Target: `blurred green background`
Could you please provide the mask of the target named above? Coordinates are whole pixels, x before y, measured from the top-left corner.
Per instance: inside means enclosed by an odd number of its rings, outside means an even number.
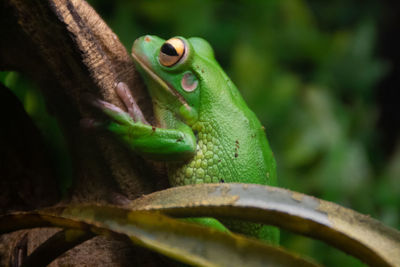
[[[214,48],[217,59],[238,87],[247,102],[266,127],[269,140],[277,159],[280,186],[328,200],[370,215],[395,228],[400,228],[400,146],[396,146],[398,138],[398,126],[389,120],[400,116],[388,109],[395,101],[389,90],[398,87],[391,78],[397,65],[391,57],[397,48],[386,44],[385,36],[390,35],[390,7],[383,1],[355,1],[333,0],[329,1],[307,0],[230,1],[188,0],[164,1],[160,0],[126,1],[91,0],[89,1],[116,33],[129,51],[133,42],[137,37],[147,34],[153,34],[165,38],[180,35],[187,37],[199,36],[208,40]],[[22,100],[28,112],[42,129],[55,129],[45,132],[62,169],[67,157],[62,150],[62,142],[55,122],[45,111],[42,98],[27,80],[14,73],[2,73],[0,77]],[[283,232],[282,245],[294,251],[307,255],[328,266],[353,266],[362,265],[359,261],[320,242]],[[61,176],[67,176],[64,171],[59,171]]]

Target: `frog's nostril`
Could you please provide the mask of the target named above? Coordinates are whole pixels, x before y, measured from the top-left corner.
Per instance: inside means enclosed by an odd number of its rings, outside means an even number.
[[[144,41],[149,42],[151,41],[151,37],[148,35],[146,35],[144,39]]]

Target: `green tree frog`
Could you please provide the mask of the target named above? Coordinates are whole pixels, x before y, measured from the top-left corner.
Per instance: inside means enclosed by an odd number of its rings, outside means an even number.
[[[277,185],[275,161],[267,140],[263,127],[255,115],[247,106],[236,87],[216,61],[213,50],[207,41],[198,37],[191,38],[175,37],[166,41],[156,36],[145,35],[133,43],[132,54],[135,63],[145,82],[152,100],[157,127],[148,124],[138,108],[126,85],[122,83],[118,84],[116,91],[127,107],[128,113],[109,103],[97,100],[95,105],[100,108],[113,120],[106,127],[135,152],[145,157],[166,162],[169,180],[171,186],[205,183],[228,183],[232,182]],[[275,227],[232,221],[223,221],[223,224],[233,231],[249,234],[271,242],[278,242],[279,232]],[[218,221],[211,218],[197,219],[207,225],[218,227]]]

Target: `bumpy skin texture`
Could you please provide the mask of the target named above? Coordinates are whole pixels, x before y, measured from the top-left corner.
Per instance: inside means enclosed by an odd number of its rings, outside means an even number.
[[[261,143],[265,138],[260,125],[248,119],[242,114],[237,114],[235,123],[228,122],[232,115],[233,111],[227,111],[225,116],[215,117],[207,112],[200,113],[199,122],[195,123],[192,128],[197,134],[197,144],[195,155],[189,160],[185,162],[173,163],[168,163],[169,176],[171,185],[175,186],[191,184],[205,183],[234,182],[264,184],[275,184],[275,171],[272,166],[275,163],[271,160],[270,164],[265,164],[264,152],[259,147],[266,144]],[[244,133],[238,129],[245,129]],[[216,119],[220,119],[219,123]],[[230,133],[230,135],[223,134]]]
[[[180,36],[178,42],[174,40],[173,44],[182,42],[185,46],[183,56],[174,64],[168,66],[162,65],[163,56],[169,60],[168,55],[160,55],[163,46],[166,41],[155,36],[145,36],[136,40],[133,46],[132,55],[146,83],[153,102],[154,111],[159,127],[152,127],[134,119],[120,119],[121,115],[117,113],[109,115],[117,122],[111,124],[109,129],[118,135],[129,146],[138,153],[148,157],[166,161],[171,186],[201,183],[237,182],[270,185],[276,185],[276,167],[274,158],[265,135],[264,129],[254,114],[247,106],[233,83],[215,60],[212,49],[206,41],[200,38],[186,39]],[[233,230],[250,234],[276,243],[279,238],[279,232],[275,228],[246,223],[229,221],[225,223]],[[205,224],[212,225],[212,219],[207,219]],[[187,84],[194,85],[189,91]]]

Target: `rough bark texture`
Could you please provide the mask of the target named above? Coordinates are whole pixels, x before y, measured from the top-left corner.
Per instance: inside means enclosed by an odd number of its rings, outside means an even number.
[[[79,202],[111,202],[115,204],[124,199],[133,199],[141,195],[166,187],[166,180],[161,171],[155,171],[154,165],[134,156],[122,147],[110,136],[104,133],[87,134],[78,124],[82,118],[100,116],[85,101],[85,94],[89,93],[119,106],[123,107],[114,90],[116,83],[123,81],[131,88],[138,103],[151,122],[151,106],[145,90],[136,72],[131,58],[116,36],[92,8],[84,0],[0,0],[0,70],[16,70],[22,72],[37,83],[46,99],[47,108],[59,121],[68,145],[69,152],[73,161],[74,183],[68,201]],[[25,125],[25,129],[16,128],[14,132],[34,132],[27,138],[12,134],[1,131],[2,145],[0,152],[3,157],[0,166],[2,192],[0,196],[0,208],[2,212],[18,209],[31,209],[58,203],[59,197],[55,189],[54,174],[47,156],[41,152],[42,141],[34,126],[26,122],[27,118],[18,103],[14,104],[10,101],[7,105],[14,105],[20,113],[12,112],[15,117],[11,126]],[[157,263],[156,257],[121,240],[111,240],[104,237],[97,237],[82,244],[58,259],[51,265],[124,266],[128,265]],[[45,230],[22,231],[0,237],[0,265],[8,265],[23,249],[27,249],[28,253],[54,233],[54,230]],[[27,142],[25,149],[14,149],[14,143]],[[7,153],[17,159],[5,161]],[[35,170],[32,172],[14,172],[15,169],[22,170]],[[7,88],[0,87],[0,93],[4,95]],[[20,177],[16,180],[13,178],[17,173]],[[17,181],[13,186],[10,181]],[[9,112],[2,116],[10,116]],[[8,172],[4,172],[6,164]],[[11,192],[2,188],[10,188]],[[36,200],[43,197],[42,201]]]

